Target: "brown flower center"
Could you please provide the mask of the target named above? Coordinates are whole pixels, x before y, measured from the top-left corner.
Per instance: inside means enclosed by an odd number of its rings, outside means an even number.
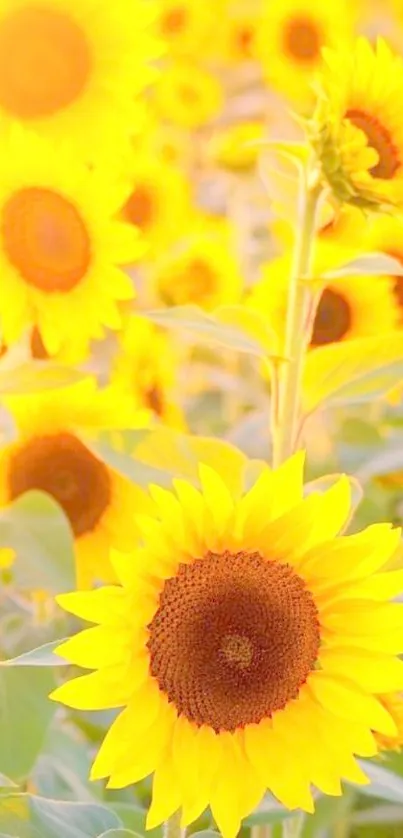
[[[4,206],[0,223],[4,249],[8,258],[25,282],[47,293],[61,292],[66,293],[75,288],[87,273],[91,261],[90,242],[85,224],[74,205],[61,195],[50,190],[33,187],[27,187],[13,194]]]
[[[153,411],[157,416],[162,416],[164,412],[164,402],[165,404],[164,395],[162,389],[156,382],[155,384],[145,391],[144,396],[145,403],[149,409]]]
[[[311,341],[311,346],[319,346],[342,340],[348,331],[351,325],[351,310],[347,301],[342,295],[337,293],[328,287],[323,292],[318,307],[315,319]]]
[[[30,490],[40,490],[49,494],[60,504],[67,516],[76,537],[93,530],[109,505],[111,494],[110,478],[106,466],[92,454],[78,438],[68,432],[34,438],[19,448],[12,457],[9,465],[8,480],[10,497],[13,499]]]
[[[72,17],[63,11],[48,8],[38,0],[39,4],[13,9],[2,19],[0,26],[0,106],[17,118],[25,120],[46,118],[67,107],[80,97],[88,82],[91,71],[91,55],[86,35]]]
[[[289,20],[285,28],[283,37],[284,48],[286,52],[296,59],[302,62],[312,62],[319,58],[322,45],[322,41],[321,34],[315,22],[306,17],[301,16]]]
[[[397,149],[393,143],[389,131],[374,117],[359,109],[349,109],[345,115],[355,127],[362,131],[367,137],[368,145],[378,153],[379,157],[379,162],[369,171],[374,178],[392,179],[400,165],[400,161]]]
[[[263,559],[259,553],[239,553],[232,555],[226,552],[220,555],[211,553],[189,565],[180,565],[176,576],[166,581],[160,597],[159,608],[149,626],[150,669],[161,689],[175,706],[177,712],[198,726],[207,725],[217,731],[232,731],[271,716],[296,696],[315,664],[320,640],[317,610],[310,593],[302,580],[290,566]]]

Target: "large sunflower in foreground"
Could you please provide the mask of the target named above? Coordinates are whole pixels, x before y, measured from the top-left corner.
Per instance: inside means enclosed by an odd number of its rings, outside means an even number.
[[[359,38],[353,50],[328,50],[325,55],[327,66],[320,81],[321,91],[317,113],[310,126],[312,142],[321,161],[323,170],[336,195],[340,200],[370,207],[380,204],[403,205],[403,120],[399,103],[403,95],[403,59],[392,52],[384,40],[379,39],[374,49],[365,38]]]
[[[142,0],[116,0],[112,3],[78,0],[0,0],[0,129],[2,134],[10,123],[18,122],[59,141],[67,136],[70,143],[90,160],[107,146],[112,150],[121,139],[129,135],[136,123],[135,96],[143,90],[150,78],[150,69],[146,63],[157,53],[148,31],[150,11]]]
[[[399,308],[393,292],[393,281],[387,277],[370,277],[362,276],[334,279],[325,284],[321,292],[314,321],[311,342],[312,347],[389,332],[397,328],[399,323]],[[247,302],[248,306],[264,314],[284,345],[288,294],[291,266],[289,257],[280,257],[262,268],[262,278],[253,288]]]
[[[318,71],[323,65],[322,48],[351,42],[353,30],[352,4],[341,0],[336,4],[327,4],[319,0],[284,0],[280,3],[266,3],[258,31],[257,40],[257,48],[264,72],[270,85],[297,102],[299,110],[311,104],[313,100],[312,83]]]
[[[2,335],[7,345],[18,339],[26,327],[38,326],[46,350],[54,355],[66,341],[82,343],[103,335],[103,327],[120,328],[121,320],[118,303],[134,296],[133,283],[119,266],[135,260],[143,251],[135,228],[115,220],[114,215],[127,194],[97,170],[91,171],[63,148],[53,147],[35,135],[16,129],[0,140],[0,303]]]
[[[92,779],[110,777],[109,788],[124,787],[154,773],[153,796],[147,824],[150,829],[181,808],[183,826],[195,820],[209,804],[223,838],[235,838],[242,819],[257,806],[267,787],[287,808],[313,811],[312,785],[329,794],[341,794],[340,779],[363,784],[367,779],[353,756],[372,756],[378,752],[373,732],[395,736],[396,723],[377,696],[402,687],[403,663],[396,657],[403,648],[403,605],[386,602],[401,590],[401,573],[383,573],[382,567],[398,545],[400,532],[380,523],[356,535],[337,537],[350,517],[350,482],[343,476],[326,494],[313,493],[303,499],[303,458],[298,454],[274,472],[265,467],[244,496],[231,491],[225,477],[207,466],[200,464],[200,490],[184,480],[174,480],[174,493],[155,486],[149,489],[159,512],[138,521],[143,533],[142,545],[128,556],[116,555],[113,561],[121,584],[90,593],[71,593],[57,598],[66,610],[97,624],[64,643],[57,651],[73,663],[96,670],[62,685],[51,696],[74,708],[124,708],[108,732],[92,768]]]
[[[147,416],[144,411],[137,414],[121,393],[112,389],[98,391],[94,380],[89,378],[73,386],[36,395],[16,396],[4,399],[4,405],[11,413],[16,425],[18,434],[16,440],[0,450],[0,506],[5,506],[29,490],[41,490],[51,495],[64,511],[68,519],[74,536],[78,587],[89,587],[94,580],[115,581],[116,577],[109,559],[111,546],[127,549],[139,533],[132,515],[133,509],[148,510],[150,502],[144,493],[101,460],[90,448],[100,430],[112,428],[135,428],[146,424]]]

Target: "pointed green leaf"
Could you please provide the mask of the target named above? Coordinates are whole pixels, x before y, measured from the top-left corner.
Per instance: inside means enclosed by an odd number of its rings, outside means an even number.
[[[50,667],[58,665],[69,665],[69,662],[54,653],[54,649],[59,645],[70,638],[63,638],[42,645],[38,647],[13,658],[0,661],[0,667],[15,667],[19,666],[28,667]]]
[[[401,262],[388,254],[380,252],[375,252],[364,254],[336,269],[329,271],[322,275],[322,278],[328,280],[360,275],[377,276],[403,276],[403,267]]]

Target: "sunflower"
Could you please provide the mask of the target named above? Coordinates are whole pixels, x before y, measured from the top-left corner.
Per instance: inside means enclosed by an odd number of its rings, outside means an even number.
[[[208,156],[216,165],[237,173],[246,173],[252,171],[256,165],[262,150],[262,146],[266,135],[266,127],[263,121],[253,120],[234,124],[228,127],[220,128],[213,135],[208,146]]]
[[[365,38],[360,38],[348,53],[345,49],[326,52],[326,66],[320,82],[321,92],[317,113],[308,130],[325,174],[338,199],[370,208],[379,205],[403,205],[403,122],[399,105],[403,92],[403,59],[393,53],[384,40],[379,39],[374,49]]]
[[[8,345],[18,339],[25,327],[38,326],[47,353],[55,354],[66,341],[88,342],[92,337],[103,337],[103,326],[119,329],[121,320],[117,302],[133,298],[134,292],[131,280],[117,265],[135,260],[142,251],[135,228],[114,220],[114,214],[127,193],[105,178],[100,171],[91,171],[63,148],[53,147],[37,136],[16,129],[0,141],[0,287],[3,338]]]
[[[58,602],[67,610],[98,625],[74,636],[56,651],[68,660],[95,671],[63,684],[51,696],[71,707],[86,709],[123,708],[109,730],[93,765],[91,778],[109,777],[109,788],[122,788],[154,772],[152,802],[146,825],[151,829],[181,808],[183,827],[194,821],[209,804],[223,838],[235,838],[242,820],[257,806],[267,787],[286,808],[313,811],[312,785],[327,794],[341,794],[341,779],[356,783],[368,782],[354,756],[375,756],[378,747],[372,731],[394,737],[397,725],[377,696],[403,687],[403,662],[396,657],[403,647],[403,607],[387,601],[401,590],[401,577],[380,571],[400,539],[400,531],[379,523],[357,534],[338,537],[350,515],[350,483],[344,476],[325,494],[313,493],[303,500],[303,457],[298,454],[275,472],[266,466],[244,496],[234,493],[225,477],[202,463],[199,470],[201,490],[183,480],[174,480],[175,493],[153,486],[149,489],[159,512],[142,518],[143,543],[129,556],[115,555],[113,561],[121,584],[88,593],[59,595]]]
[[[320,0],[284,0],[280,3],[266,3],[258,34],[257,47],[263,70],[270,85],[297,102],[300,109],[309,106],[313,100],[312,82],[323,63],[322,49],[326,46],[335,46],[340,43],[349,43],[353,35],[354,17],[351,10],[351,4],[343,0],[334,5],[324,3]]]
[[[207,3],[201,3],[197,0],[161,0],[156,21],[157,32],[170,52],[176,57],[181,56],[194,57],[204,51],[210,39],[214,32],[215,18],[213,7]]]
[[[128,197],[120,213],[121,219],[139,229],[143,235],[145,243],[153,247],[163,246],[167,241],[176,237],[184,222],[188,220],[190,209],[190,192],[189,185],[183,173],[170,162],[147,155],[133,155],[133,161],[125,173],[127,184]]]
[[[223,90],[217,78],[206,70],[191,62],[183,61],[176,62],[164,71],[154,88],[154,100],[157,113],[163,118],[174,124],[187,129],[195,129],[210,122],[219,115],[223,105]]]
[[[369,277],[360,275],[354,277],[335,279],[328,282],[322,290],[313,327],[311,347],[393,331],[397,327],[399,314],[393,291],[393,281],[387,277]],[[282,342],[284,342],[287,305],[288,286],[290,273],[290,258],[280,257],[263,267],[261,280],[254,287],[247,301],[248,305],[266,316]]]
[[[193,235],[191,231],[189,236],[176,251],[172,251],[155,267],[154,280],[156,291],[162,302],[169,306],[178,305],[195,304],[208,311],[212,310],[221,304],[230,304],[239,301],[242,289],[242,279],[236,257],[231,248],[229,231],[226,225],[219,224],[215,227],[197,230]]]
[[[393,257],[403,265],[403,222],[399,216],[393,217],[385,214],[385,216],[376,218],[373,223],[368,229],[367,246],[372,251],[381,252]],[[403,277],[399,276],[393,276],[393,282],[394,292],[400,312],[400,324],[403,325]]]
[[[40,490],[49,494],[60,504],[68,519],[74,536],[78,588],[88,587],[94,580],[115,581],[116,577],[109,560],[110,547],[127,548],[138,535],[132,515],[133,508],[148,510],[150,504],[144,493],[101,460],[91,449],[89,438],[93,440],[97,431],[111,427],[135,428],[146,423],[147,414],[143,411],[136,414],[123,395],[113,389],[98,392],[94,378],[89,378],[61,390],[52,390],[39,395],[12,396],[2,401],[11,414],[18,430],[17,439],[0,450],[0,506],[5,506],[29,490]]]
[[[158,52],[157,44],[153,42],[150,29],[151,19],[150,11],[142,0],[117,0],[113,3],[95,3],[91,0],[0,0],[0,133],[4,132],[8,125],[17,122],[58,141],[66,137],[88,160],[108,146],[111,150],[130,134],[136,121],[135,96],[142,92],[152,76],[148,63]]]
[[[115,360],[110,383],[127,393],[132,400],[135,409],[148,409],[165,423],[179,428],[184,426],[184,420],[180,410],[173,401],[172,395],[175,385],[178,361],[168,334],[160,330],[144,317],[136,314],[131,316],[119,338],[120,350]]]
[[[380,696],[380,700],[385,708],[392,717],[395,723],[397,730],[393,736],[386,736],[379,733],[375,734],[378,746],[380,750],[400,750],[403,746],[403,692],[396,692]]]
[[[223,56],[225,60],[236,64],[249,61],[255,61],[257,58],[257,38],[261,21],[261,2],[228,3],[224,11],[224,16],[223,37],[224,41],[223,48]]]

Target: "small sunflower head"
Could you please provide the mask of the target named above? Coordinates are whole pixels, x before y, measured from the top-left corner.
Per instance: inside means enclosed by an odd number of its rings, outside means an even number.
[[[379,40],[374,50],[365,39],[359,39],[350,56],[343,51],[325,50],[324,56],[326,64],[318,84],[318,100],[315,115],[308,125],[308,136],[324,175],[338,201],[352,204],[367,210],[376,210],[383,207],[401,206],[403,202],[403,122],[393,101],[399,101],[399,92],[403,90],[403,60],[394,55],[384,41]]]

